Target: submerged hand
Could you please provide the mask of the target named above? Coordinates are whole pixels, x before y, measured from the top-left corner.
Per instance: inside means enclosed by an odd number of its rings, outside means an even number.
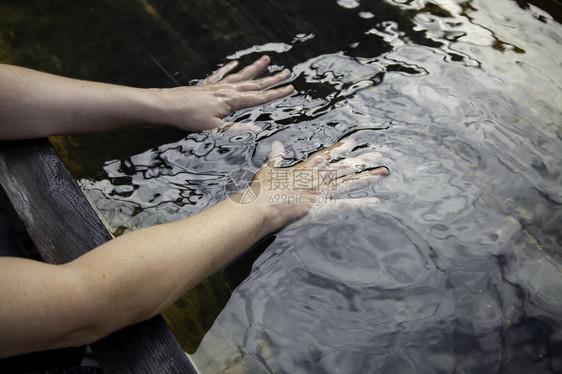
[[[275,89],[267,89],[290,77],[290,71],[286,69],[274,75],[256,80],[251,80],[268,66],[270,60],[269,56],[264,56],[237,73],[229,74],[238,64],[238,60],[228,63],[209,76],[202,85],[164,89],[156,91],[162,106],[163,124],[172,125],[188,131],[201,131],[221,127],[224,123],[222,119],[233,111],[266,103],[283,97],[293,92],[294,88],[291,85]]]
[[[306,160],[291,167],[280,167],[284,157],[284,146],[279,142],[274,142],[267,164],[258,172],[249,189],[260,190],[259,194],[254,202],[264,208],[269,219],[272,232],[308,214],[316,216],[338,211],[356,209],[368,205],[373,205],[379,202],[377,198],[370,197],[354,199],[335,199],[337,195],[347,192],[372,183],[376,180],[388,174],[388,168],[381,166],[382,155],[377,152],[369,152],[353,157],[341,158],[347,153],[354,149],[356,141],[350,138],[315,153]]]

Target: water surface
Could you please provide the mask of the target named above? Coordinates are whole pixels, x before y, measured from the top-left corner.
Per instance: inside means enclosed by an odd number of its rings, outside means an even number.
[[[201,286],[198,297],[186,296],[165,316],[180,340],[196,327],[192,319],[182,317],[182,310],[202,308],[200,315],[211,328],[192,357],[203,372],[346,373],[423,373],[562,372],[562,284],[561,279],[562,153],[562,29],[559,23],[538,6],[522,1],[387,0],[289,1],[259,4],[251,17],[267,32],[252,34],[245,28],[231,38],[239,43],[216,51],[221,64],[235,57],[248,61],[266,52],[273,57],[272,72],[289,66],[293,71],[292,82],[299,91],[284,100],[232,114],[230,121],[252,123],[262,129],[261,133],[222,131],[194,134],[133,156],[107,162],[99,175],[81,179],[79,184],[115,234],[193,215],[227,197],[224,184],[229,173],[241,167],[257,170],[267,157],[272,141],[279,140],[287,146],[287,166],[346,136],[353,136],[361,146],[353,154],[373,149],[381,153],[392,174],[382,182],[349,194],[353,197],[375,196],[382,200],[379,206],[326,217],[282,230],[262,246],[267,248],[253,266],[250,275],[229,295],[236,283],[223,271]],[[181,30],[181,16],[188,12],[178,0],[155,10],[175,30]],[[226,11],[224,17],[244,24],[249,5],[244,2]],[[556,2],[536,2],[544,8],[557,9]],[[215,322],[213,315],[225,305]]]

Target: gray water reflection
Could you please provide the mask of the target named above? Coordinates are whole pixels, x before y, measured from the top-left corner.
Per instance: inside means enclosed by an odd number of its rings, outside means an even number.
[[[204,372],[348,373],[525,372],[562,372],[562,284],[561,280],[562,170],[562,120],[561,26],[547,14],[534,6],[520,7],[514,1],[489,1],[388,2],[405,11],[413,11],[412,29],[400,30],[400,22],[363,10],[366,1],[337,1],[344,9],[357,9],[357,18],[373,19],[373,28],[361,33],[347,51],[318,55],[291,66],[299,93],[270,105],[234,113],[231,121],[256,123],[263,131],[258,134],[223,131],[190,135],[183,140],[127,159],[106,164],[107,179],[79,181],[82,187],[104,217],[109,227],[119,232],[177,219],[196,213],[223,199],[226,176],[234,169],[251,166],[256,170],[265,159],[274,139],[285,143],[290,164],[304,158],[307,154],[350,134],[361,143],[382,153],[392,174],[381,183],[354,193],[350,196],[377,196],[383,201],[379,207],[338,215],[284,229],[255,264],[249,278],[238,288],[193,357]],[[384,40],[390,49],[378,55],[353,54],[370,37]],[[273,41],[268,45],[289,61],[293,50]],[[300,35],[292,43],[310,43],[323,35]],[[409,36],[422,31],[429,41],[418,45]]]

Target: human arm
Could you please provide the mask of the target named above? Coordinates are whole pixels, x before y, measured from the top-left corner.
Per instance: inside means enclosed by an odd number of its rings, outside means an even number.
[[[222,119],[232,111],[265,103],[282,97],[294,91],[292,85],[276,89],[267,89],[290,77],[290,72],[286,69],[274,75],[255,80],[251,80],[264,70],[270,62],[269,57],[265,56],[236,73],[230,74],[238,63],[234,61],[225,65],[207,78],[204,84],[199,86],[189,86],[166,89],[144,89],[71,79],[14,66],[0,64],[0,139],[9,140],[44,137],[52,135],[95,132],[113,130],[132,125],[168,125],[191,131],[210,129],[222,126]]]
[[[196,215],[177,222],[156,226],[126,234],[99,247],[72,262],[62,265],[52,265],[21,259],[0,259],[0,357],[38,350],[90,343],[122,327],[151,317],[161,312],[185,292],[211,273],[239,255],[262,237],[300,218],[309,212],[326,208],[313,202],[312,197],[326,196],[353,188],[386,174],[386,168],[378,168],[354,174],[363,168],[357,165],[375,166],[380,162],[378,154],[368,154],[343,160],[331,164],[328,162],[353,149],[354,142],[345,142],[311,156],[307,161],[289,168],[279,168],[283,158],[283,148],[275,142],[269,163],[256,174],[261,182],[261,192],[255,200],[247,204],[237,204],[235,198],[230,198]],[[292,203],[270,199],[280,192],[268,188],[277,182],[278,170],[287,171],[289,186],[300,170],[318,170],[327,169],[340,171],[332,177],[334,190],[325,186],[305,191],[290,189],[282,192],[294,198]],[[338,200],[334,205],[362,206],[374,200],[357,199],[352,201]]]
[[[53,265],[20,258],[0,258],[0,358],[34,351],[82,345],[94,342],[114,331],[149,318],[161,312],[194,285],[248,247],[263,234],[261,217],[248,216],[257,213],[252,209],[242,208],[228,199],[202,213],[178,222],[155,226],[127,234],[112,240],[74,261],[63,265]],[[236,226],[232,223],[246,220],[245,224]]]

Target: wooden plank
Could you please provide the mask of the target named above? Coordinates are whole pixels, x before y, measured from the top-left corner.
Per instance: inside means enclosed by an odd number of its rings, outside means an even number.
[[[57,264],[68,262],[111,239],[110,235],[46,138],[37,140],[10,142],[0,142],[0,182],[37,248],[45,261]],[[91,349],[106,373],[196,373],[188,358],[172,335],[162,318],[158,316],[150,320],[121,330],[91,345]]]

